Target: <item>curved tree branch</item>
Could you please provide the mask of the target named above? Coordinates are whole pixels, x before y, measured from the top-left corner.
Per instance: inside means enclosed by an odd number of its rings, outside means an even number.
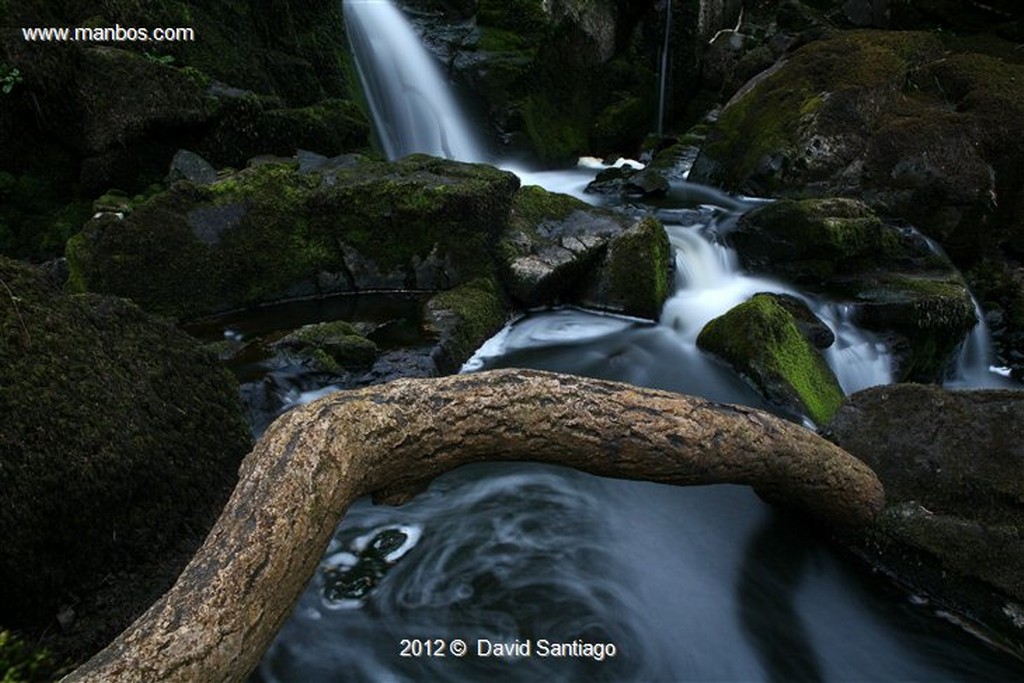
[[[242,679],[255,667],[314,572],[340,518],[353,501],[369,492],[390,503],[410,498],[437,475],[467,462],[485,460],[534,460],[566,465],[600,475],[685,485],[723,483],[751,484],[775,499],[789,501],[834,524],[860,524],[873,518],[884,504],[881,484],[867,466],[812,432],[759,411],[615,383],[533,371],[505,370],[427,380],[402,380],[369,389],[334,394],[277,419],[243,463],[237,487],[208,538],[171,589],[105,649],[67,677],[67,681],[221,681]]]

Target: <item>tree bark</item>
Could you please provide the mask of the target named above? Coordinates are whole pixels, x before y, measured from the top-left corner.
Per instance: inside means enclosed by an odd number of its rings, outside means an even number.
[[[787,501],[833,524],[864,524],[883,508],[882,486],[866,465],[810,431],[760,411],[616,383],[534,371],[504,370],[426,380],[402,380],[378,387],[335,394],[284,415],[273,424],[244,461],[236,489],[206,540],[174,586],[109,646],[64,679],[68,681],[230,681],[243,679],[255,666],[308,583],[345,509],[359,497],[371,493],[384,502],[399,503],[413,496],[439,474],[468,462],[487,460],[532,460],[566,465],[600,475],[685,485],[723,483],[750,484],[773,499]]]

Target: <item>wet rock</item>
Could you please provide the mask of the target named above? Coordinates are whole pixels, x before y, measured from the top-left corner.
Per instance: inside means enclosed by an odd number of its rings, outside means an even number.
[[[651,198],[664,196],[669,191],[669,184],[663,174],[656,170],[646,169],[634,169],[623,166],[602,170],[593,181],[587,185],[585,192],[596,194],[615,195],[627,198]]]
[[[171,184],[179,180],[187,180],[197,185],[207,185],[217,181],[217,173],[215,168],[199,155],[188,150],[180,149],[175,154],[171,161],[170,170],[164,182]]]
[[[854,199],[779,200],[744,215],[726,238],[737,247],[744,266],[752,271],[781,277],[802,287],[856,305],[858,324],[885,334],[896,355],[896,375],[902,380],[937,381],[945,370],[951,355],[977,321],[968,286],[951,262],[915,231],[884,223],[867,205]]]
[[[857,196],[882,213],[903,218],[940,243],[957,263],[976,259],[984,249],[1012,243],[1021,221],[1020,195],[1024,177],[1020,172],[1024,155],[1024,101],[1016,84],[1024,77],[1024,68],[1007,48],[1006,60],[970,51],[970,44],[955,45],[953,54],[931,33],[867,31],[839,31],[795,50],[781,66],[751,82],[727,105],[694,165],[692,179],[748,194],[778,196]],[[996,52],[1002,49],[996,40],[985,49]]]
[[[833,373],[815,348],[802,334],[793,315],[773,295],[757,294],[746,302],[735,307],[707,324],[696,339],[698,347],[721,358],[750,380],[769,401],[792,415],[806,415],[819,424],[827,423],[842,402],[843,393]]]
[[[500,248],[502,277],[515,304],[527,308],[570,303],[647,318],[656,317],[667,295],[671,261],[664,229],[655,221],[642,219],[634,221],[619,214],[595,208],[571,197],[548,192],[531,185],[520,190],[513,205],[509,228]]]
[[[831,346],[835,341],[835,336],[831,329],[819,318],[814,314],[804,301],[793,295],[773,293],[758,293],[770,296],[792,316],[797,327],[801,333],[815,348],[822,350]]]
[[[896,385],[869,389],[849,397],[828,427],[834,441],[871,466],[884,484],[887,501],[886,512],[868,534],[854,541],[859,553],[871,563],[883,567],[909,586],[1000,632],[1020,649],[1024,642],[1024,630],[1007,607],[1024,599],[1024,539],[1021,532],[1024,502],[1024,394],[1013,391],[949,391],[922,385]]]
[[[106,215],[94,219],[67,245],[71,287],[77,291],[98,291],[127,296],[149,310],[184,318],[293,297],[346,291],[447,288],[493,273],[492,248],[504,228],[518,180],[513,175],[489,167],[414,156],[392,164],[349,157],[322,163],[322,169],[299,172],[296,161],[261,163],[202,187],[183,180],[120,218]]]
[[[364,336],[350,323],[343,321],[335,321],[307,325],[286,335],[273,344],[275,348],[286,350],[303,361],[311,363],[316,370],[324,372],[337,372],[340,368],[369,367],[377,358],[380,352],[376,344]]]
[[[455,373],[461,366],[484,341],[495,334],[508,320],[509,312],[499,287],[492,279],[481,278],[436,295],[427,302],[425,320],[427,328],[435,335],[437,342],[432,355],[435,364],[442,374]]]

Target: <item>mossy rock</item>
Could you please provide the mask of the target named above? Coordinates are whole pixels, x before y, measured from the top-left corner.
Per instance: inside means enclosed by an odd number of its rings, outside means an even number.
[[[1015,391],[948,391],[935,387],[908,384],[872,388],[850,396],[829,425],[828,432],[840,446],[870,465],[886,488],[886,509],[876,525],[854,541],[867,560],[891,573],[916,591],[930,596],[953,611],[975,618],[1008,639],[1018,651],[1024,651],[1019,606],[1024,599],[1024,451],[1019,425],[1024,424],[1024,395]]]
[[[480,278],[434,296],[426,305],[426,324],[437,335],[437,349],[434,360],[442,373],[456,372],[485,341],[499,331],[509,318],[510,311],[498,286],[492,279]]]
[[[573,197],[547,191],[537,186],[525,186],[516,193],[510,215],[509,227],[500,244],[502,278],[515,304],[525,309],[574,301],[581,288],[584,278],[601,263],[608,241],[628,229],[629,221],[618,214],[595,208]]]
[[[1019,84],[1024,77],[1024,67],[1014,53],[1005,56],[951,51],[976,49],[963,41],[942,41],[938,35],[916,32],[843,31],[799,48],[779,67],[749,83],[725,108],[695,163],[691,178],[748,194],[775,196],[858,196],[886,215],[899,216],[939,242],[957,263],[970,263],[989,249],[1013,242],[1022,232],[1024,210],[1019,198],[1024,190],[1024,101]]]
[[[511,211],[509,227],[499,245],[499,274],[514,304],[521,309],[566,304],[572,304],[639,317],[656,319],[670,290],[671,252],[663,226],[654,219],[632,221],[620,214],[593,207],[573,197],[549,192],[537,186],[526,186],[516,194]]]
[[[317,369],[326,372],[337,372],[341,369],[359,367],[367,367],[373,363],[380,354],[380,350],[375,343],[361,334],[352,324],[345,321],[333,321],[307,325],[284,336],[273,345],[277,348],[283,348],[315,364]]]
[[[108,292],[131,298],[145,309],[182,318],[288,298],[373,289],[446,289],[493,272],[493,247],[505,226],[518,178],[493,168],[417,155],[392,163],[353,158],[318,170],[300,171],[297,162],[260,164],[201,188],[183,181],[155,196],[126,216],[104,215],[93,220],[67,246],[71,285],[75,290]]]
[[[745,267],[755,272],[770,273],[802,285],[820,285],[845,272],[857,272],[891,262],[908,250],[898,231],[885,225],[867,205],[857,200],[837,198],[818,200],[779,200],[750,211],[741,218],[734,230],[728,233],[728,239],[738,250]]]
[[[579,301],[584,306],[657,321],[662,308],[672,291],[672,250],[663,225],[656,219],[644,218],[610,241],[601,266],[588,276],[589,283]]]
[[[347,100],[327,100],[303,108],[281,108],[259,98],[249,97],[223,106],[217,123],[209,134],[205,135],[199,146],[202,153],[215,163],[222,166],[243,167],[248,159],[258,155],[292,156],[299,149],[308,150],[328,156],[369,148],[370,123],[357,105]]]
[[[0,624],[34,628],[50,622],[59,607],[97,588],[105,578],[162,555],[186,537],[200,536],[212,521],[232,487],[241,458],[249,450],[250,438],[233,378],[189,336],[121,299],[91,294],[69,296],[55,290],[38,270],[0,257],[0,467],[0,534],[4,539],[4,551],[0,557]]]
[[[768,400],[794,415],[805,414],[817,424],[825,424],[843,402],[843,393],[834,374],[814,347],[801,333],[792,314],[770,294],[759,294],[708,323],[697,337],[698,347],[723,359],[751,381]]]
[[[895,354],[896,381],[939,381],[945,371],[951,356],[977,321],[969,288],[954,266],[918,233],[884,223],[867,205],[858,200],[830,198],[800,200],[782,199],[744,214],[728,238],[737,248],[744,266],[752,271],[782,277],[809,290],[856,305],[858,324],[886,335]]]

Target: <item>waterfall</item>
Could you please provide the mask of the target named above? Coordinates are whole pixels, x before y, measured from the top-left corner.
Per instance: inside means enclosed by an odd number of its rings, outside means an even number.
[[[835,336],[833,344],[824,351],[824,355],[846,395],[874,386],[889,384],[893,381],[891,352],[878,336],[858,327],[854,321],[854,306],[826,303],[815,307],[814,313],[827,324]]]
[[[672,4],[671,0],[665,0],[665,28],[664,41],[661,54],[661,66],[659,78],[659,91],[658,114],[656,133],[660,136],[664,134],[664,121],[666,113],[666,107],[670,44],[671,30]]]
[[[483,161],[486,157],[460,110],[437,62],[425,49],[419,37],[401,12],[388,0],[344,0],[343,7],[347,31],[358,72],[381,146],[389,159],[396,159],[415,152],[464,161]]]
[[[1013,382],[1007,378],[1008,371],[993,367],[993,348],[990,333],[981,307],[972,294],[972,301],[978,322],[971,331],[963,343],[946,380],[943,386],[954,389],[993,388],[1019,388],[1019,384]]]

